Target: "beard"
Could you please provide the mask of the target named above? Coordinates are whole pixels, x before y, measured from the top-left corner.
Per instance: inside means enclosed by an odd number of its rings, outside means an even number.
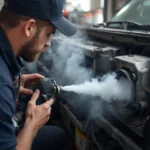
[[[20,55],[25,61],[30,62],[32,62],[36,60],[37,60],[41,53],[42,52],[39,52],[37,47],[36,46],[38,39],[38,37],[40,33],[38,31],[33,38],[29,42],[22,46],[21,51],[20,49],[21,53]]]

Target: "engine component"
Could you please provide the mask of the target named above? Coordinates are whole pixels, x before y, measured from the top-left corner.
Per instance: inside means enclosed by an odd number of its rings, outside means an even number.
[[[112,150],[123,150],[119,144],[114,138],[110,137],[110,136],[105,130],[101,129],[99,131],[95,133],[93,131],[91,134],[93,140],[97,146],[99,150],[103,149]]]
[[[87,42],[83,44],[83,43],[72,42],[71,44],[76,47],[77,47],[81,48],[83,52],[85,55],[85,56],[89,57],[93,59],[93,69],[95,73],[95,75],[99,75],[115,69],[115,67],[112,61],[116,55],[117,56],[124,55],[125,51],[124,53],[123,48],[121,51],[120,48],[106,45],[102,44],[104,43],[97,44],[93,43],[89,45],[88,40]],[[103,65],[104,64],[106,65]]]
[[[143,132],[142,134],[143,126],[145,123],[146,118],[148,114],[147,115],[148,109],[148,104],[149,104],[147,96],[148,95],[146,91],[150,85],[150,83],[148,82],[150,79],[150,58],[148,57],[136,55],[125,55],[123,56],[116,56],[114,60],[116,64],[116,68],[118,73],[118,77],[124,75],[129,80],[133,83],[133,90],[132,95],[133,93],[132,99],[129,101],[128,106],[128,111],[132,111],[131,112],[130,116],[125,117],[119,116],[119,114],[114,115],[124,124],[128,126],[131,130],[132,131],[138,135],[138,138],[143,138]],[[128,120],[130,117],[130,121]]]
[[[129,99],[125,99],[121,101],[117,101],[117,103],[114,103],[118,106],[123,107],[129,106],[128,105],[134,101],[135,95],[135,90],[134,79],[133,81],[134,78],[132,73],[127,71],[128,70],[123,69],[119,69],[116,71],[117,77],[115,77],[119,80],[123,78],[125,78],[129,84],[130,85],[131,93],[130,91],[131,96],[130,94]]]
[[[149,149],[150,149],[150,144],[149,146],[150,140],[150,133],[149,135],[150,129],[150,118],[147,118],[146,122],[144,126],[143,132],[144,136],[144,140],[146,148]]]
[[[137,103],[142,100],[146,100],[145,89],[149,87],[150,85],[150,83],[148,82],[150,78],[150,67],[149,69],[150,63],[150,58],[148,57],[141,56],[137,55],[127,55],[123,56],[119,56],[115,57],[114,62],[115,60],[117,70],[120,69],[127,70],[124,73],[126,72],[126,76],[128,74],[130,74],[131,79],[135,84],[135,99]]]

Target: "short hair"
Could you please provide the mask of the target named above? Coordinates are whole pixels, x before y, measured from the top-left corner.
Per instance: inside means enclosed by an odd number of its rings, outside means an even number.
[[[22,21],[26,21],[30,19],[35,19],[37,26],[38,27],[42,28],[43,27],[47,24],[45,23],[49,21],[34,18],[32,17],[26,16],[19,14],[13,12],[8,10],[5,6],[6,5],[4,5],[1,10],[0,13],[0,23],[4,24],[5,27],[10,29],[13,28],[17,27],[20,23]]]

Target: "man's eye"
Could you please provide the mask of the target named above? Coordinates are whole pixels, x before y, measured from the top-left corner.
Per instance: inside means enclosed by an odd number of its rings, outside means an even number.
[[[51,35],[52,34],[47,34],[48,39]]]

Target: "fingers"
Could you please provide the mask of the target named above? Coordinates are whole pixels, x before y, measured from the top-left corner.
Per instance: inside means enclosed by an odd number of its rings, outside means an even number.
[[[40,91],[38,90],[36,90],[33,94],[31,99],[30,102],[36,104],[36,102],[40,94]]]
[[[50,108],[53,103],[54,103],[54,99],[51,99],[46,102],[42,104],[44,106]]]
[[[33,82],[34,81],[35,82],[41,79],[42,79],[46,78],[44,76],[37,73],[33,74],[28,74],[22,75],[22,79],[25,81],[32,81]]]
[[[30,82],[30,86],[34,86],[36,83],[37,82]]]
[[[23,94],[32,95],[33,93],[33,91],[31,89],[23,88],[24,87],[20,88],[20,93]]]
[[[26,75],[29,77],[26,77],[30,80],[42,79],[46,78],[44,76],[36,73],[37,74],[30,74]]]

